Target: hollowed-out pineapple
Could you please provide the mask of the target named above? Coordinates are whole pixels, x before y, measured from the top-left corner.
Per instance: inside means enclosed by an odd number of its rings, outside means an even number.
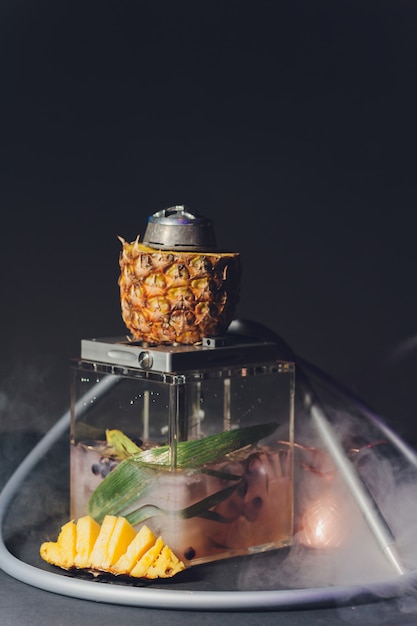
[[[240,257],[238,253],[216,252],[198,252],[158,250],[139,243],[139,238],[130,244],[120,237],[122,244],[119,281],[122,317],[133,338],[152,344],[169,344],[173,343],[190,344],[199,342],[203,337],[218,336],[225,332],[233,318],[240,293],[240,278],[241,274]]]

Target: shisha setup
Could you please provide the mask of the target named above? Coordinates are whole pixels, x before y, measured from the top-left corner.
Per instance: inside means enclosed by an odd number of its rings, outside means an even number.
[[[105,514],[122,514],[135,525],[147,520],[154,532],[161,534],[178,556],[190,565],[217,558],[290,545],[293,524],[293,480],[294,364],[279,359],[276,344],[226,332],[231,322],[240,287],[240,264],[238,254],[215,251],[211,222],[179,207],[174,207],[151,217],[143,243],[123,244],[120,284],[123,316],[132,333],[128,339],[82,341],[81,359],[74,364],[73,405],[105,377],[113,377],[117,382],[102,401],[80,419],[73,410],[71,458],[71,516],[77,518],[89,511],[96,520]],[[104,471],[119,460],[107,452],[105,432],[114,428],[138,442],[144,466],[131,468],[137,478],[129,477],[125,489],[120,487],[122,470],[129,471],[126,465],[113,470],[105,484],[101,485],[100,462]],[[153,463],[159,463],[162,444],[167,461],[148,475]],[[109,492],[112,480],[118,485],[114,503]]]
[[[366,584],[367,593],[397,594],[405,582],[414,585],[414,566],[404,562],[385,514],[369,488],[352,451],[372,450],[379,438],[383,437],[400,458],[416,469],[417,458],[402,440],[355,398],[298,357],[280,337],[256,322],[234,319],[240,294],[240,254],[218,251],[211,221],[181,205],[150,215],[142,243],[122,241],[120,284],[122,316],[130,333],[126,337],[82,339],[80,357],[72,360],[71,408],[35,448],[12,477],[0,497],[2,517],[21,482],[58,437],[70,426],[70,515],[74,520],[88,514],[101,523],[106,515],[123,516],[138,530],[145,523],[157,536],[161,534],[189,571],[198,566],[239,557],[242,561],[286,552],[301,544],[310,549],[336,549],[344,539],[339,529],[341,514],[328,485],[335,475],[346,499],[354,505],[386,566],[387,576]],[[266,608],[320,602],[327,596],[332,601],[346,597],[346,587],[235,591],[191,591],[107,585],[36,569],[11,555],[3,542],[0,546],[2,568],[16,578],[60,594],[118,604],[203,609],[218,608]],[[373,435],[341,436],[333,418],[332,406],[341,402],[352,404]],[[315,480],[320,486],[319,499],[301,500],[300,494],[311,489]],[[327,389],[325,403],[319,390]]]

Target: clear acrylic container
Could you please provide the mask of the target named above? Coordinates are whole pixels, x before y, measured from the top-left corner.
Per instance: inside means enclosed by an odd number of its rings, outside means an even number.
[[[144,350],[140,347],[101,342],[97,352],[95,343],[89,343],[82,357],[72,362],[71,473],[71,515],[74,519],[91,512],[91,496],[106,477],[121,471],[122,460],[107,440],[106,431],[119,430],[141,449],[128,460],[144,470],[148,479],[145,490],[141,480],[128,486],[137,495],[123,508],[114,510],[110,501],[106,513],[125,515],[137,528],[145,524],[164,540],[187,565],[287,546],[291,543],[293,531],[293,441],[294,419],[294,364],[271,358],[271,346],[234,346],[230,349],[213,347]],[[146,455],[162,448],[167,451],[163,466],[147,465]],[[226,432],[244,445],[234,444],[235,449],[220,449]],[[200,442],[199,452],[190,454],[191,442]],[[178,362],[184,366],[182,371],[163,371],[178,367]],[[202,449],[211,451],[209,457],[200,454]],[[151,369],[155,361],[161,369]],[[182,455],[185,450],[187,457],[185,464]],[[249,439],[238,439],[241,433]]]

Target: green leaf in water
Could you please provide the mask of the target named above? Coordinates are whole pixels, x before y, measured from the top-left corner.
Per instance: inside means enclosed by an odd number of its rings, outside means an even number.
[[[115,515],[119,515],[135,503],[139,498],[144,497],[155,484],[158,478],[158,473],[154,468],[150,468],[135,462],[130,457],[118,465],[100,484],[93,493],[90,498],[88,505],[88,513],[101,524],[106,514]]]
[[[189,519],[193,517],[207,517],[207,513],[209,509],[219,504],[231,496],[238,485],[232,485],[205,498],[183,509],[175,510],[166,510],[154,505],[147,504],[126,515],[126,519],[134,526],[154,516],[159,515],[173,516],[185,519]],[[226,518],[216,515],[216,521],[222,521]]]
[[[176,468],[199,468],[208,463],[212,463],[222,458],[229,453],[255,443],[272,434],[278,427],[278,423],[270,423],[266,424],[250,426],[218,433],[200,439],[177,442],[174,453],[168,445],[151,448],[133,456],[137,461],[149,465],[170,467],[173,460],[171,455],[175,455],[174,464]]]
[[[169,446],[161,446],[133,454],[120,463],[100,484],[93,493],[89,501],[88,513],[100,523],[106,514],[117,515],[133,509],[134,504],[152,490],[157,489],[161,470],[169,471],[172,466],[171,450]],[[279,425],[275,423],[251,426],[210,435],[202,439],[179,442],[176,444],[175,459],[175,470],[188,469],[204,472],[211,469],[204,466],[216,462],[233,452],[254,444],[272,434]],[[213,506],[208,499],[202,499],[198,515]]]

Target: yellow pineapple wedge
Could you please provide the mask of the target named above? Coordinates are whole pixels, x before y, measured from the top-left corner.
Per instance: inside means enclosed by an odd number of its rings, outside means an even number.
[[[167,545],[165,545],[156,559],[148,568],[146,572],[146,577],[151,579],[158,578],[166,578],[168,575],[173,576],[182,569],[181,564],[178,558]]]
[[[106,571],[110,570],[111,566],[116,563],[121,556],[125,553],[129,545],[136,535],[136,532],[132,525],[123,517],[118,517],[115,525],[105,549],[105,552],[100,564],[100,569]]]
[[[72,520],[63,525],[58,537],[57,542],[45,542],[41,545],[40,552],[42,558],[46,561],[55,565],[57,565],[64,569],[70,569],[74,563],[76,551],[76,525]]]
[[[156,538],[154,534],[147,526],[143,526],[136,535],[129,545],[125,553],[121,555],[118,561],[111,567],[111,571],[116,574],[129,574],[135,565],[150,548],[154,545]]]
[[[154,545],[150,548],[147,551],[136,564],[133,568],[130,573],[131,576],[140,578],[144,576],[148,570],[153,564],[161,552],[164,545],[164,543],[161,537],[158,537]]]
[[[233,318],[240,294],[241,265],[239,253],[217,252],[199,252],[160,250],[139,243],[139,237],[133,242],[129,243],[119,236],[122,246],[119,262],[121,271],[119,281],[122,317],[133,338],[152,344],[170,344],[174,343],[189,344],[198,343],[204,337],[218,336],[226,331]]]
[[[107,560],[107,547],[109,543],[111,535],[116,525],[117,517],[112,515],[106,515],[101,526],[99,533],[90,556],[89,568],[98,570],[102,569],[101,564]]]
[[[44,542],[40,548],[40,555],[45,561],[67,570],[73,568],[89,570],[95,574],[103,572],[115,575],[125,575],[137,578],[169,578],[185,569],[184,565],[164,542],[162,537],[156,537],[148,527],[144,525],[137,533],[125,518],[106,515],[101,526],[88,515],[81,518],[76,522],[70,520],[62,527],[56,542]]]
[[[91,516],[87,515],[86,516],[79,518],[76,524],[76,552],[74,562],[75,567],[80,568],[85,568],[89,566],[91,553],[99,533],[100,529],[100,526]]]

